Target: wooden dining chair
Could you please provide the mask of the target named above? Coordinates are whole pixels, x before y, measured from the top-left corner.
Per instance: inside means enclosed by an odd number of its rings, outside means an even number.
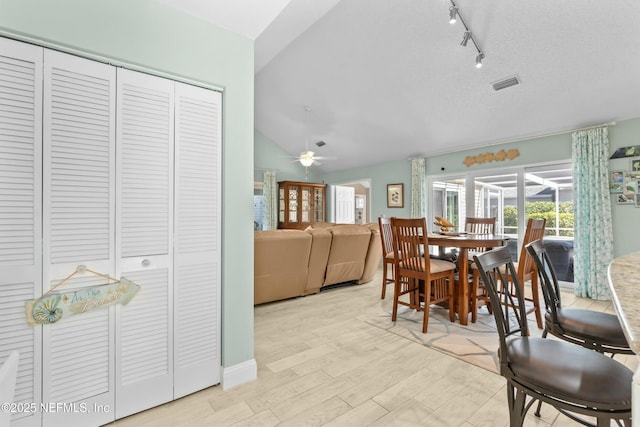
[[[631,426],[631,386],[633,379],[633,372],[621,363],[600,353],[564,341],[530,337],[523,293],[509,250],[504,246],[474,257],[480,275],[490,298],[499,339],[498,357],[500,374],[507,379],[507,398],[511,427],[522,426],[528,410],[536,401],[545,402],[573,420],[585,425],[594,425],[582,418],[586,416],[596,418],[598,426],[609,426],[613,419],[620,425]],[[515,281],[514,295],[504,287]]]
[[[530,296],[525,298],[525,301],[530,303],[527,308],[526,313],[528,314],[534,312],[538,328],[542,329],[543,325],[541,313],[537,270],[533,259],[526,249],[526,246],[533,241],[543,238],[546,225],[546,219],[538,219],[530,218],[527,224],[521,250],[519,255],[518,262],[514,263],[517,273],[518,283],[524,294],[524,287],[526,283],[531,283]],[[478,303],[485,303],[491,313],[490,299],[486,290],[482,283],[479,275],[477,269],[473,270],[472,288],[470,292],[471,300],[472,323],[477,322]],[[516,281],[512,281],[508,289],[511,294],[515,295],[514,288]]]
[[[422,332],[427,333],[430,305],[433,304],[448,302],[450,322],[455,321],[454,292],[454,278],[455,264],[446,260],[434,259],[429,258],[427,230],[425,218],[411,219],[391,218],[391,224],[393,239],[394,266],[395,270],[394,283],[394,297],[392,317],[392,321],[396,322],[398,306],[403,305],[424,312]],[[409,294],[409,301],[401,301],[400,296]]]
[[[494,234],[495,232],[496,217],[467,217],[465,220],[465,232],[472,234]],[[471,267],[473,263],[473,255],[487,251],[490,248],[483,248],[480,247],[476,248],[470,248],[468,252],[468,258]]]
[[[465,232],[469,233],[478,234],[495,234],[496,217],[467,217],[465,220]]]
[[[379,217],[378,220],[382,246],[383,268],[382,284],[381,299],[384,299],[386,295],[386,285],[394,282],[395,273],[394,272],[394,258],[393,239],[391,225],[391,218]],[[389,269],[391,272],[391,277],[389,277]],[[391,269],[387,268],[391,265]]]

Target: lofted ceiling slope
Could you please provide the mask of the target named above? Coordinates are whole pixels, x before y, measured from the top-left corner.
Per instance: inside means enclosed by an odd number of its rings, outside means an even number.
[[[255,23],[246,36],[256,38],[255,128],[294,156],[305,149],[305,142],[326,141],[324,148],[311,145],[319,155],[332,157],[317,168],[330,172],[423,155],[431,155],[640,117],[640,4],[632,0],[513,0],[455,1],[485,55],[482,68],[475,69],[476,50],[472,43],[461,47],[464,29],[461,23],[449,24],[450,0],[274,0],[270,2],[244,0],[245,11],[231,6],[238,1],[157,0],[178,5],[202,3],[226,9],[236,19],[254,16],[249,4],[272,7],[256,14],[270,23]],[[491,84],[516,75],[521,84],[495,92]],[[211,10],[209,15],[201,11],[200,15],[223,27],[240,32]],[[313,109],[306,115],[305,104]]]

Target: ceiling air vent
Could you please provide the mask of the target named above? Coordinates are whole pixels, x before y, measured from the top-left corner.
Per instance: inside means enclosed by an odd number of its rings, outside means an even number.
[[[495,91],[499,91],[507,88],[512,86],[519,85],[520,81],[518,77],[516,76],[511,76],[495,82],[491,84],[494,90]]]
[[[316,145],[319,147],[321,147],[327,144],[323,141],[318,141],[317,143],[316,141]]]

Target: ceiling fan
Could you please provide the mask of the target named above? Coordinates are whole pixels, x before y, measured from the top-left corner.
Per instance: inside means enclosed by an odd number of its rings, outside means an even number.
[[[314,151],[309,150],[308,145],[308,135],[305,142],[305,151],[301,152],[295,161],[298,161],[303,166],[308,169],[311,166],[315,164],[321,164],[317,160],[329,159],[325,157],[316,156]],[[311,107],[307,106],[304,106],[305,115],[307,127],[307,134],[308,132],[308,116],[311,111]],[[315,145],[321,146],[326,145],[322,140]]]

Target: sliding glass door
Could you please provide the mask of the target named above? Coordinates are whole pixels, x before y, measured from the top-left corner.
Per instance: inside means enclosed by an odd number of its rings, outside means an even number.
[[[464,177],[450,177],[435,181],[432,188],[433,194],[431,206],[433,213],[430,217],[440,216],[457,225],[463,226],[466,215],[466,190]]]
[[[429,217],[442,216],[462,228],[467,217],[496,217],[496,232],[510,236],[509,248],[515,261],[518,257],[528,218],[546,218],[546,236],[544,240],[548,250],[554,252],[560,270],[561,280],[573,282],[573,183],[571,162],[554,164],[535,165],[513,168],[494,169],[450,176],[434,176],[429,178],[429,187],[431,191],[431,201],[428,205]]]

